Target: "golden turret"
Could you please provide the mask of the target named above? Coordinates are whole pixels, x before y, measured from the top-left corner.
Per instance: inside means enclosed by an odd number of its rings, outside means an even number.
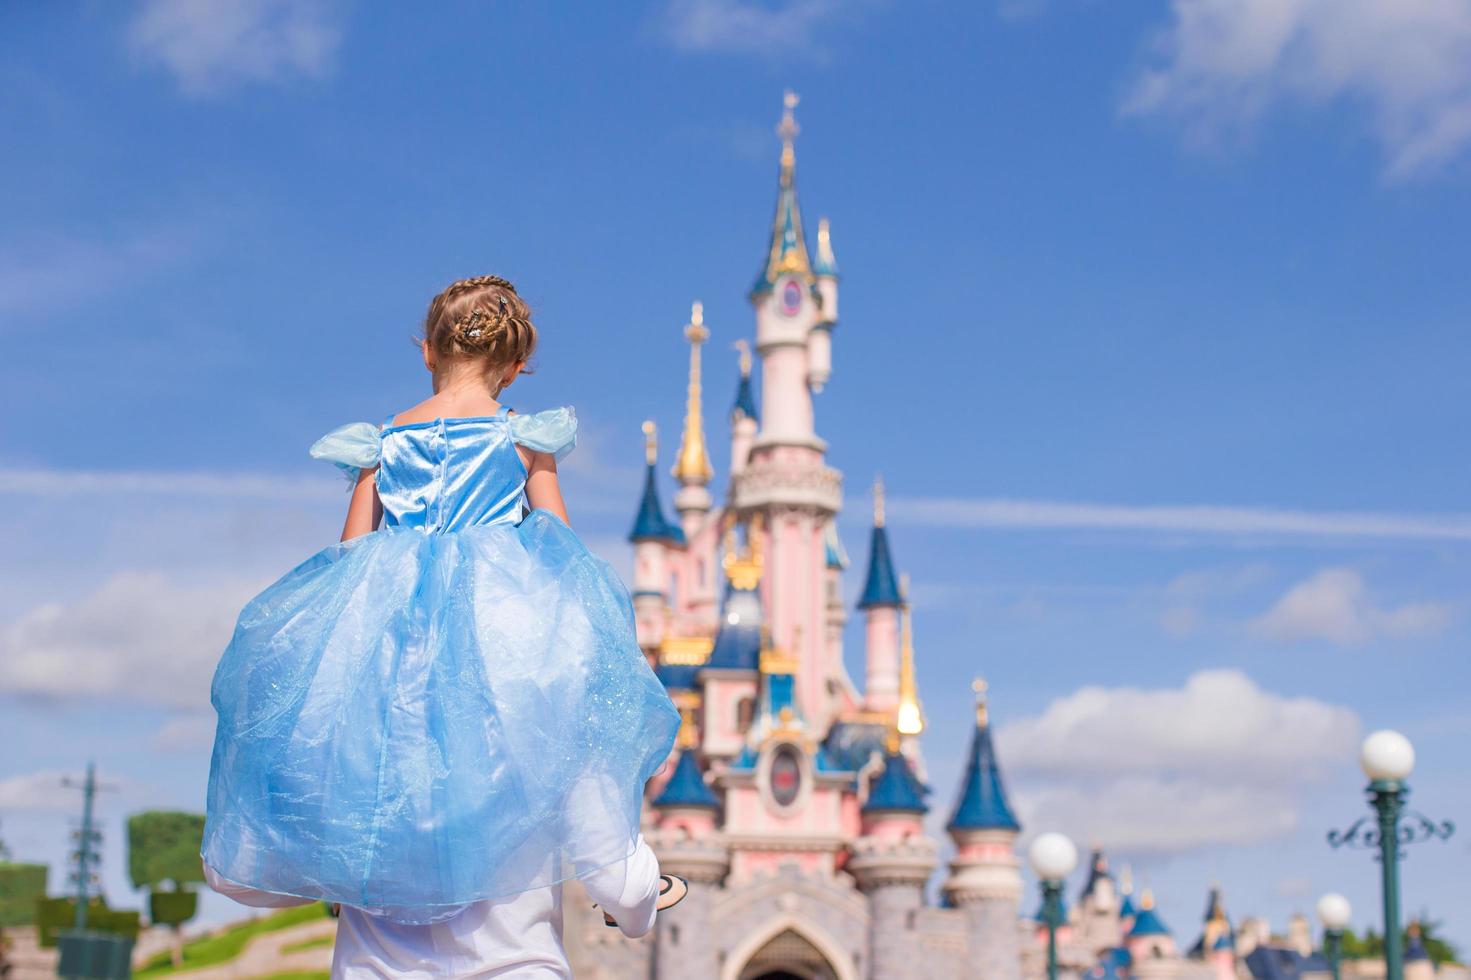
[[[906,574],[901,577],[901,604],[900,608],[901,624],[901,657],[896,715],[896,730],[902,736],[916,736],[923,732],[925,724],[922,708],[919,701],[915,675],[911,609],[909,599],[909,580]]]
[[[727,577],[733,587],[740,590],[753,590],[759,583],[763,568],[763,556],[761,550],[761,516],[758,512],[751,518],[746,531],[746,546],[738,550],[733,525],[726,531],[725,554],[722,563]]]
[[[692,306],[691,320],[684,332],[691,345],[687,406],[680,448],[671,474],[683,483],[703,485],[711,479],[713,472],[706,447],[701,404],[701,346],[709,334],[703,323],[703,306],[697,300]]]
[[[698,743],[698,734],[695,727],[693,707],[686,707],[680,710],[681,723],[677,733],[676,744],[681,750],[688,750],[694,748]]]

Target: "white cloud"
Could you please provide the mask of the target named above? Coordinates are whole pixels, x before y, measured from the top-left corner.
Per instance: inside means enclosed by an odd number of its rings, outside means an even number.
[[[0,811],[27,810],[41,810],[50,811],[75,809],[80,798],[78,792],[64,785],[63,779],[75,778],[77,774],[58,771],[42,771],[0,779]]]
[[[205,98],[241,84],[256,82],[279,82],[294,77],[322,77],[332,70],[342,34],[338,4],[332,0],[146,0],[126,32],[129,49],[143,62],[159,64],[172,73],[184,94]]]
[[[155,573],[122,572],[113,576],[94,592],[72,605],[51,603],[37,607],[0,630],[0,692],[51,698],[100,697],[136,703],[198,709],[208,704],[209,678],[230,636],[240,608],[253,592],[252,586],[236,582],[207,585],[182,585]]]
[[[1008,724],[998,731],[1001,759],[1017,780],[1019,808],[1081,839],[1095,838],[1134,852],[1175,853],[1201,845],[1254,843],[1282,836],[1295,829],[1306,788],[1354,756],[1360,723],[1352,710],[1308,698],[1290,698],[1264,691],[1239,670],[1213,670],[1194,673],[1181,688],[1158,689],[1086,687],[1053,702],[1040,715]]]
[[[1297,805],[1284,803],[1282,790],[1237,784],[1220,785],[1207,778],[1161,779],[1141,776],[1114,780],[1087,787],[1055,784],[1017,798],[1023,825],[1060,830],[1078,840],[1098,840],[1113,849],[1138,855],[1182,853],[1199,847],[1227,845],[1248,846],[1285,836],[1295,831],[1299,820]]]
[[[1086,529],[1249,536],[1471,541],[1471,514],[1430,515],[1362,512],[1323,512],[1209,505],[1164,506],[1104,504],[997,498],[892,498],[887,506],[891,516],[913,525],[958,528],[985,528]],[[861,513],[862,503],[850,504]]]
[[[1263,615],[1249,624],[1253,633],[1271,639],[1285,641],[1319,639],[1346,645],[1363,643],[1380,636],[1402,637],[1438,632],[1453,620],[1454,611],[1449,605],[1438,603],[1411,603],[1392,608],[1380,608],[1373,603],[1363,577],[1356,571],[1346,568],[1326,568],[1291,588]]]
[[[1314,105],[1345,100],[1369,109],[1375,135],[1386,152],[1389,175],[1400,178],[1440,166],[1460,155],[1471,141],[1471,5],[1462,0],[1172,0],[1172,23],[1156,38],[1154,63],[1139,75],[1124,105],[1127,113],[1162,112],[1184,120],[1192,139],[1205,142],[1248,127],[1276,102],[1294,102]]]
[[[731,53],[767,55],[811,52],[822,47],[820,29],[832,23],[837,16],[872,4],[856,0],[777,0],[769,4],[753,0],[669,0],[660,17],[659,27],[667,40],[677,49],[694,52],[714,51]]]

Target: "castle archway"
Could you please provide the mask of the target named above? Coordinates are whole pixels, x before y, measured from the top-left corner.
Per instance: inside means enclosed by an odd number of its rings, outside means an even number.
[[[857,973],[842,951],[831,939],[809,925],[790,918],[784,918],[770,924],[758,934],[750,937],[728,960],[721,980],[857,980]]]

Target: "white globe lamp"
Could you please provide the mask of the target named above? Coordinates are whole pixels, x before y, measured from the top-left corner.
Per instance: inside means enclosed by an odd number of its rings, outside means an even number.
[[[1030,846],[1028,854],[1030,866],[1041,880],[1054,882],[1064,880],[1073,872],[1078,862],[1078,851],[1070,839],[1060,833],[1050,832],[1038,836]]]
[[[1391,730],[1381,730],[1371,734],[1363,741],[1360,752],[1360,764],[1366,776],[1373,782],[1403,782],[1413,770],[1415,759],[1414,749],[1410,741],[1402,734]]]
[[[1318,900],[1316,908],[1318,916],[1324,927],[1324,951],[1329,964],[1331,980],[1340,980],[1341,974],[1342,944],[1345,930],[1351,917],[1351,909],[1348,900],[1339,893],[1327,893]]]
[[[1343,895],[1336,893],[1329,893],[1322,896],[1316,904],[1316,911],[1319,919],[1325,929],[1340,932],[1347,928],[1352,915],[1350,903]]]

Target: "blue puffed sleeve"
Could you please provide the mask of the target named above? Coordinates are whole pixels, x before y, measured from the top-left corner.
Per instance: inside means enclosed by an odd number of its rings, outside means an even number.
[[[573,408],[569,406],[526,415],[512,415],[509,420],[512,440],[535,451],[553,454],[556,460],[561,461],[576,445],[577,420]]]
[[[378,465],[381,453],[381,428],[370,423],[358,422],[341,426],[316,441],[310,448],[309,453],[315,459],[331,462],[344,472],[350,482],[355,483],[361,471]]]

